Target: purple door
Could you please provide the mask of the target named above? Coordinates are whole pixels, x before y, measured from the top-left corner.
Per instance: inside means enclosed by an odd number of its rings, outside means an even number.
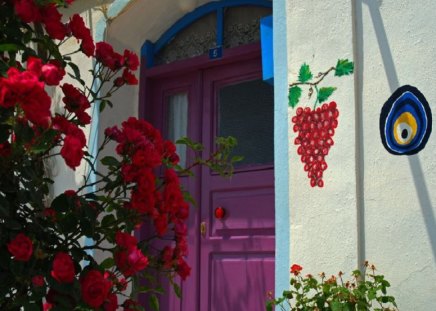
[[[191,276],[182,285],[183,299],[179,300],[172,295],[167,299],[161,301],[161,309],[167,311],[217,311],[264,310],[267,291],[274,289],[274,187],[273,164],[273,94],[272,87],[261,81],[261,68],[259,56],[251,54],[234,62],[228,59],[217,67],[217,62],[205,62],[203,66],[189,72],[172,73],[170,77],[148,78],[154,107],[149,109],[156,124],[160,125],[169,138],[187,135],[205,145],[204,156],[214,151],[214,140],[216,136],[235,136],[240,140],[236,153],[245,157],[236,169],[232,179],[224,179],[205,167],[196,169],[196,177],[184,180],[185,187],[190,190],[198,204],[191,211],[188,242],[190,249],[188,261],[192,268]],[[189,164],[194,155],[181,148],[182,158]],[[224,218],[216,217],[216,209],[226,212]]]

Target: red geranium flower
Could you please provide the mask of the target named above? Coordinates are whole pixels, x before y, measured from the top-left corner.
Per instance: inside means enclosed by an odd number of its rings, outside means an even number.
[[[290,273],[294,274],[296,276],[301,272],[303,268],[299,265],[297,264],[293,264],[290,269]]]

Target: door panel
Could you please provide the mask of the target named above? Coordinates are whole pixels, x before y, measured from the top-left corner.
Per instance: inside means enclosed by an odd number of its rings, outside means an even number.
[[[257,160],[240,165],[230,180],[215,174],[205,167],[202,168],[201,206],[200,219],[208,229],[200,241],[200,282],[201,310],[231,311],[242,310],[263,310],[265,305],[266,292],[273,289],[274,277],[274,181],[271,157],[248,157]],[[214,151],[214,138],[224,130],[219,125],[230,124],[234,127],[243,127],[234,133],[241,133],[243,150],[253,146],[252,152],[258,152],[263,146],[255,146],[257,135],[262,135],[262,118],[248,111],[244,112],[233,108],[234,114],[222,113],[237,104],[245,109],[250,107],[250,101],[258,100],[247,93],[256,91],[245,86],[260,79],[260,60],[254,60],[219,67],[204,71],[203,76],[203,141],[207,153]],[[214,211],[218,206],[226,209],[226,216],[222,219],[215,219]],[[257,127],[250,128],[251,135],[246,135],[247,131],[243,126],[253,126],[257,119]],[[238,118],[229,122],[220,120],[220,118],[235,118],[235,113]],[[226,109],[220,108],[224,93]],[[273,124],[268,124],[267,129],[272,128]],[[259,87],[256,81],[255,86]]]
[[[181,94],[187,94],[187,112],[188,116],[187,129],[187,135],[195,141],[201,141],[201,123],[191,121],[201,119],[201,112],[198,108],[199,104],[201,91],[200,82],[200,72],[181,75],[173,78],[160,79],[156,79],[151,82],[151,87],[152,93],[150,97],[153,104],[153,113],[150,118],[154,125],[160,128],[165,138],[174,138],[174,123],[172,123],[174,107],[170,107],[176,104],[173,99]],[[187,240],[189,252],[186,260],[191,268],[191,275],[183,283],[179,278],[175,281],[180,284],[183,299],[179,299],[175,294],[170,284],[164,282],[163,287],[166,293],[160,300],[160,309],[163,311],[186,311],[190,310],[195,311],[199,311],[197,299],[199,298],[198,286],[199,268],[198,256],[199,250],[199,216],[197,208],[191,208],[189,218],[187,222],[188,230]],[[194,199],[199,202],[200,198],[199,189],[199,180],[185,177],[180,177],[181,183],[184,188],[189,190]],[[191,150],[186,151],[186,161],[188,165],[192,162],[195,155]],[[194,172],[197,176],[200,175],[199,168],[194,168]],[[179,119],[174,121],[179,124]]]
[[[182,178],[183,186],[190,191],[197,203],[197,207],[191,208],[188,224],[188,238],[189,254],[186,260],[192,269],[191,275],[181,286],[183,299],[179,300],[168,286],[169,295],[160,301],[162,311],[217,311],[264,310],[266,292],[274,288],[274,187],[272,143],[273,139],[272,108],[272,88],[261,83],[261,60],[257,57],[232,63],[228,61],[220,66],[206,67],[168,78],[153,78],[150,86],[153,105],[151,118],[153,123],[162,129],[166,138],[184,130],[175,130],[182,122],[178,118],[177,105],[185,100],[180,98],[187,95],[188,103],[188,124],[187,133],[189,137],[205,146],[203,158],[215,151],[214,143],[216,136],[224,134],[240,136],[242,148],[238,151],[249,153],[248,160],[237,166],[235,173],[230,179],[225,179],[205,167],[197,167],[194,171],[196,178]],[[226,216],[220,220],[215,218],[214,213],[216,207],[223,207],[226,211]],[[192,163],[195,155],[189,150],[186,155],[187,164]],[[205,233],[200,232],[201,223],[205,226]]]

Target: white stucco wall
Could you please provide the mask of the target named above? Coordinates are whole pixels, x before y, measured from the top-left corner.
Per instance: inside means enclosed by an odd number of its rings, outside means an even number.
[[[379,121],[381,108],[390,95],[401,85],[409,84],[418,88],[424,95],[434,112],[436,98],[434,66],[436,51],[436,1],[426,0],[417,2],[393,0],[374,1],[356,0],[315,1],[295,0],[289,2],[288,16],[289,72],[289,81],[295,81],[300,64],[307,61],[315,70],[323,70],[334,64],[337,58],[349,58],[355,60],[356,72],[354,76],[330,81],[338,89],[333,97],[338,103],[340,112],[339,127],[334,138],[335,144],[327,158],[329,167],[325,174],[325,187],[321,189],[311,189],[293,143],[294,133],[290,133],[290,184],[291,262],[296,262],[315,273],[323,270],[329,273],[352,270],[365,259],[372,261],[391,283],[390,293],[396,297],[400,310],[433,310],[436,305],[436,234],[435,211],[436,163],[434,159],[436,144],[433,133],[424,150],[414,156],[394,156],[385,150],[380,140]]]
[[[330,274],[342,271],[354,270],[357,265],[356,175],[354,84],[354,76],[339,79],[328,77],[323,82],[322,86],[335,86],[339,89],[330,99],[336,101],[340,112],[339,125],[333,138],[335,142],[326,158],[328,168],[324,173],[324,188],[311,188],[309,179],[297,152],[297,147],[293,143],[296,136],[290,124],[289,140],[290,144],[289,156],[290,164],[290,216],[291,262],[301,264],[307,272],[315,273],[323,271]],[[351,2],[346,0],[340,1],[317,1],[297,0],[288,2],[288,46],[289,82],[297,82],[300,65],[305,62],[310,65],[314,74],[334,66],[339,58],[353,59],[353,22],[351,14]],[[299,105],[313,107],[314,99],[307,100],[307,89],[305,89]],[[290,121],[296,110],[289,109]]]
[[[425,96],[434,114],[436,98],[434,64],[436,52],[436,2],[431,0],[414,2],[412,1],[364,1],[358,4],[356,18],[358,27],[356,37],[359,42],[359,50],[358,59],[362,83],[359,88],[362,110],[363,131],[362,140],[364,174],[363,178],[365,251],[366,257],[376,262],[380,270],[385,272],[394,287],[393,293],[397,296],[402,310],[434,310],[436,306],[436,225],[435,221],[436,203],[436,162],[434,158],[436,150],[436,141],[433,133],[428,142],[426,148],[416,155],[410,156],[393,156],[384,149],[379,138],[378,122],[381,107],[394,90],[402,85],[409,84],[418,88]]]

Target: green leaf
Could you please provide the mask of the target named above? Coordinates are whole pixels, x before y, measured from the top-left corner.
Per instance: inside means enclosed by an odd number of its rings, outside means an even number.
[[[297,105],[301,96],[302,91],[300,87],[296,86],[289,88],[289,93],[288,97],[289,101],[289,105],[291,108],[295,108]]]
[[[196,202],[194,198],[192,196],[188,191],[184,191],[182,192],[184,201],[190,203],[194,206],[196,206]]]
[[[149,299],[149,302],[152,309],[156,311],[159,311],[159,302],[157,297],[155,296],[157,295],[151,295]]]
[[[54,199],[51,205],[52,208],[58,212],[65,212],[69,211],[72,207],[70,206],[71,202],[65,194],[60,194],[59,196]]]
[[[335,68],[335,76],[339,76],[349,75],[353,73],[354,71],[354,63],[350,61],[347,59],[339,59]]]
[[[110,156],[107,156],[101,159],[101,163],[106,166],[113,166],[117,167],[119,165],[119,161],[114,157]]]
[[[181,290],[180,286],[176,283],[174,281],[173,285],[172,283],[174,291],[178,298],[181,298]]]
[[[113,258],[109,257],[110,258],[107,258],[102,262],[100,264],[101,267],[106,270],[112,268],[114,265],[115,267],[115,262]]]
[[[104,216],[101,222],[101,226],[104,227],[108,227],[113,225],[116,221],[116,219],[114,215],[113,214],[109,214],[109,215]]]
[[[74,63],[73,62],[69,62],[68,64],[72,69],[74,73],[74,75],[69,74],[69,76],[73,78],[79,82],[80,84],[84,86],[85,84],[85,83],[81,77],[80,70],[78,66]]]
[[[202,151],[204,148],[205,147],[201,144],[193,141],[189,138],[187,137],[181,137],[174,143],[188,146],[190,148],[195,151]]]
[[[236,155],[234,156],[232,156],[231,161],[233,163],[242,161],[244,158],[244,156]]]
[[[300,68],[298,80],[303,83],[304,83],[312,79],[313,76],[310,70],[310,67],[305,62]]]
[[[0,44],[0,52],[17,52],[19,49],[20,48],[19,45],[10,43],[6,43],[4,44]]]
[[[319,89],[318,94],[318,102],[321,103],[325,102],[333,93],[336,89],[335,87],[323,87]]]
[[[26,311],[38,311],[40,310],[40,306],[34,302],[28,302],[23,305],[23,310]]]

